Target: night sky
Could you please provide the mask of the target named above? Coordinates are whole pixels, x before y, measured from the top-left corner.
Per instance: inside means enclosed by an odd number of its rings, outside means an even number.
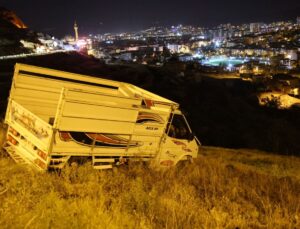
[[[282,20],[295,20],[296,16],[300,16],[300,0],[204,0],[108,0],[104,1],[100,0],[31,0],[0,0],[0,5],[14,11],[30,28],[60,37],[69,34],[73,34],[73,28],[74,20],[78,21],[80,35],[83,35],[110,32],[134,31],[146,28],[155,24],[165,25],[186,24],[204,26],[214,26],[223,23],[229,23],[236,24],[254,22],[268,22]]]

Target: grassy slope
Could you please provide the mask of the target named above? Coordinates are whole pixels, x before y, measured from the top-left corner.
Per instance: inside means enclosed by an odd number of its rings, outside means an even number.
[[[143,165],[133,165],[113,171],[94,171],[89,164],[78,167],[68,167],[60,173],[39,173],[17,165],[3,154],[0,154],[0,222],[1,228],[171,228],[289,228],[300,228],[300,158],[276,156],[257,151],[241,150],[233,150],[221,148],[203,147],[197,160],[191,165],[172,169],[165,171],[154,171]]]

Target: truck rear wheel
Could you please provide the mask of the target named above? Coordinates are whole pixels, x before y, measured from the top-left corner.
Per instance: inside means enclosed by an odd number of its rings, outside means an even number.
[[[185,160],[181,160],[176,164],[176,168],[177,167],[180,169],[190,165],[194,162],[192,156],[187,156]]]

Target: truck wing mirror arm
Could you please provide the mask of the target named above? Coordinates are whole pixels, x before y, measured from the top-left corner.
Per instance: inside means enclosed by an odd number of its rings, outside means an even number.
[[[195,134],[191,132],[191,133],[188,134],[188,141],[192,141],[195,137]]]

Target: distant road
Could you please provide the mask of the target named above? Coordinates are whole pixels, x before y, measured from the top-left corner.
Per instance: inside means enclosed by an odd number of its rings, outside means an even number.
[[[31,53],[27,54],[23,53],[23,54],[12,55],[4,56],[0,56],[0,60],[15,59],[20,58],[24,58],[32,56],[40,56],[47,55],[55,53],[60,53],[71,52],[68,50],[54,50],[56,51],[52,51],[44,53]]]

